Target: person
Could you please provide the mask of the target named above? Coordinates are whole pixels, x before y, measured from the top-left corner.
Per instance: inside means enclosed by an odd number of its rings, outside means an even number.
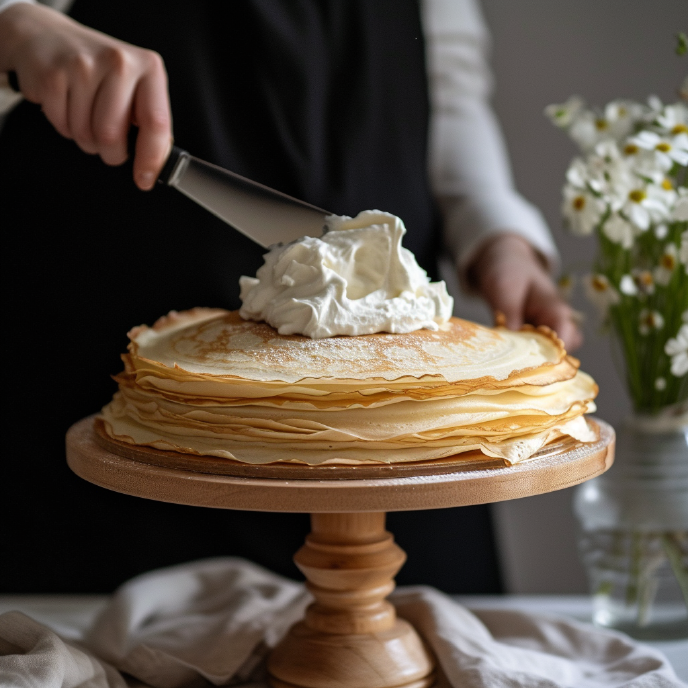
[[[526,322],[552,327],[571,349],[580,344],[580,334],[551,277],[557,254],[540,214],[514,191],[499,131],[488,105],[489,75],[485,61],[486,31],[474,1],[412,0],[245,0],[233,3],[122,0],[107,4],[78,0],[67,14],[23,0],[0,0],[0,73],[15,72],[25,101],[10,112],[0,138],[0,176],[11,263],[5,274],[13,297],[6,313],[17,326],[16,363],[8,373],[7,392],[14,401],[8,420],[12,432],[13,480],[27,484],[27,466],[34,466],[47,479],[30,484],[35,500],[55,509],[50,519],[71,530],[78,522],[81,536],[59,539],[60,560],[79,560],[84,542],[109,540],[120,549],[123,537],[116,524],[140,530],[128,559],[120,558],[97,588],[164,561],[208,554],[200,530],[216,544],[220,518],[190,508],[157,505],[82,486],[55,460],[67,425],[96,410],[111,394],[104,369],[124,346],[120,335],[137,322],[149,322],[168,310],[204,305],[238,306],[238,275],[256,273],[262,250],[171,190],[153,189],[173,139],[193,154],[341,215],[376,207],[403,217],[409,231],[405,243],[432,277],[437,273],[436,259],[443,245],[453,256],[464,284],[482,295],[513,329]],[[394,516],[414,537],[396,534],[408,550],[421,542],[425,555],[410,558],[428,566],[408,575],[451,591],[488,592],[498,588],[494,554],[488,552],[489,518],[484,509],[463,509],[441,516],[446,529],[465,532],[464,546],[488,563],[489,574],[479,567],[462,584],[443,551],[438,517],[421,514]],[[279,570],[304,534],[289,519],[227,514],[227,548]],[[52,573],[49,589],[79,590],[72,564]],[[30,512],[14,545],[21,552],[26,534],[47,532],[40,512]],[[18,566],[11,587],[35,591],[47,583]],[[54,494],[56,486],[73,500],[69,505]],[[130,155],[132,127],[138,128],[135,145]]]

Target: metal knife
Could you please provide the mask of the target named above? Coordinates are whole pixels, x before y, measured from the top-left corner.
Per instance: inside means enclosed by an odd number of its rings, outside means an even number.
[[[188,197],[265,248],[277,243],[287,243],[305,236],[320,237],[323,233],[326,216],[333,214],[234,173],[194,157],[187,152],[175,146],[172,151],[157,181],[175,188]]]

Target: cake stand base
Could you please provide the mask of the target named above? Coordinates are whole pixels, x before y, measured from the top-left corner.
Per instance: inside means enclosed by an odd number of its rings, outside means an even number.
[[[273,688],[332,688],[337,685],[352,688],[428,688],[434,681],[434,661],[413,627],[405,621],[397,619],[394,607],[385,599],[394,587],[393,578],[405,561],[406,555],[394,542],[392,534],[385,531],[385,513],[323,513],[311,515],[312,531],[307,537],[305,545],[295,554],[294,561],[307,578],[307,587],[315,599],[306,612],[304,620],[294,625],[284,639],[272,652],[267,664]]]
[[[72,470],[91,483],[126,494],[168,502],[207,507],[286,512],[312,513],[312,531],[294,558],[316,600],[267,659],[273,688],[427,688],[433,684],[434,660],[411,625],[396,618],[395,608],[385,599],[394,587],[393,578],[407,558],[384,527],[385,512],[444,508],[519,498],[570,487],[605,472],[614,459],[614,431],[605,422],[590,420],[600,431],[599,441],[582,444],[568,438],[549,444],[533,457],[515,465],[494,467],[489,461],[478,465],[457,457],[415,465],[303,467],[286,463],[252,467],[218,459],[130,445],[108,438],[100,424],[91,417],[76,423],[67,434],[67,459]]]

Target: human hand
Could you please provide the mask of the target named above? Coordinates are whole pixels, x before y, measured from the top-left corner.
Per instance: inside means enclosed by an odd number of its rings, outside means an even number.
[[[573,310],[561,297],[554,283],[535,250],[520,236],[513,234],[502,234],[489,241],[481,250],[468,270],[468,277],[494,311],[504,313],[507,327],[515,330],[525,323],[548,326],[558,334],[570,352],[582,344],[582,334],[575,323]]]
[[[18,2],[0,13],[0,72],[15,71],[24,98],[41,106],[45,115],[59,133],[75,142],[85,153],[98,154],[107,165],[120,165],[128,159],[127,136],[131,124],[139,127],[134,158],[134,181],[140,189],[147,190],[153,187],[170,151],[172,139],[171,120],[166,71],[161,57],[155,52],[136,47],[86,27],[48,7]]]

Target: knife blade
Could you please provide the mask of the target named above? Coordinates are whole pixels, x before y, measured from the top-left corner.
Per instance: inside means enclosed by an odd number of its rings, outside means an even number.
[[[302,201],[212,164],[191,156],[188,152],[175,146],[172,151],[158,179],[159,183],[173,187],[260,245],[265,248],[277,243],[287,243],[305,236],[320,237],[323,233],[326,217],[332,213]]]

